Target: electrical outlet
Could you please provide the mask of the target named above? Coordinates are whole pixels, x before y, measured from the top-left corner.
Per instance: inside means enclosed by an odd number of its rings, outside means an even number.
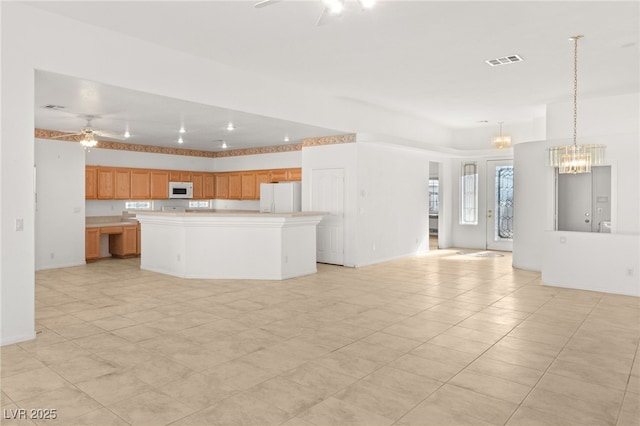
[[[560,238],[560,242],[561,244],[565,244],[566,242],[566,238],[565,236],[561,236]]]
[[[15,219],[15,230],[18,231],[23,231],[24,229],[24,219],[19,218],[21,219]]]
[[[634,272],[632,268],[628,268],[627,270],[627,274],[628,276],[632,276],[634,275],[633,271]]]

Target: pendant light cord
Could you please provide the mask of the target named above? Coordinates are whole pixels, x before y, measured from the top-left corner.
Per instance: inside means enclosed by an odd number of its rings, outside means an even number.
[[[570,38],[574,41],[574,92],[573,105],[574,109],[573,114],[573,145],[577,147],[577,101],[578,79],[578,40],[584,36],[582,35],[577,35]]]

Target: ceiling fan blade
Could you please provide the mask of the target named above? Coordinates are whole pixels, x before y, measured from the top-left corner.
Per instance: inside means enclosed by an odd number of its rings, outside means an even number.
[[[325,7],[322,12],[317,21],[316,26],[322,26],[327,24],[328,23],[326,18],[329,16],[327,7],[326,9]]]
[[[256,8],[260,8],[268,6],[281,1],[282,0],[263,0],[254,4],[255,9]]]
[[[108,132],[98,131],[94,131],[94,134],[99,137],[103,137],[111,139],[121,140],[125,139],[123,135]]]
[[[55,139],[69,137],[73,137],[83,135],[83,133],[81,132],[79,133],[66,133],[56,136],[51,137],[51,139]]]

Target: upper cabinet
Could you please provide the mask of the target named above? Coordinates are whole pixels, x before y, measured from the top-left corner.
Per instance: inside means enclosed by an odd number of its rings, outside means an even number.
[[[165,170],[151,170],[150,175],[150,191],[151,199],[168,199],[169,193],[168,187],[169,181],[169,171]]]
[[[114,180],[115,170],[110,168],[98,168],[97,173],[97,199],[114,199],[115,195],[115,191]]]
[[[173,181],[193,182],[193,199],[217,199],[258,200],[260,196],[260,183],[301,180],[301,169],[297,168],[211,173],[174,170],[163,170],[128,168],[95,166],[86,166],[85,173],[85,198],[89,200],[98,199],[104,200],[109,199],[137,200],[168,199],[168,182]]]
[[[85,199],[97,199],[97,167],[93,166],[87,166],[85,170]]]
[[[151,198],[151,171],[146,169],[134,169],[130,171],[131,175],[131,199],[137,200],[147,200]]]
[[[114,169],[114,199],[131,199],[131,171],[128,169]]]

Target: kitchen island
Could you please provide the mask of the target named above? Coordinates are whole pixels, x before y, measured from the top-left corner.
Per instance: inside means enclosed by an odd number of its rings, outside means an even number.
[[[215,212],[136,212],[136,219],[141,223],[141,269],[162,273],[183,278],[279,280],[316,273],[316,227],[324,214],[315,212],[273,213],[219,211]]]

